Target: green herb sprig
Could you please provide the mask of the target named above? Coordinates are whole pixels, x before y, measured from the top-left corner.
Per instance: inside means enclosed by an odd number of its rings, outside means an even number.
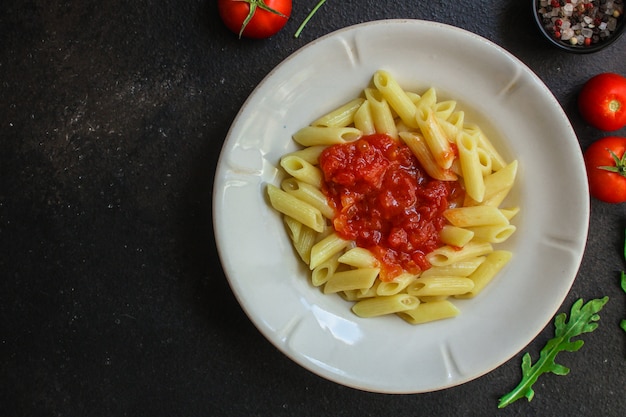
[[[295,33],[294,37],[297,38],[299,37],[302,31],[306,25],[313,16],[317,11],[325,2],[327,0],[320,0],[315,7],[311,10],[307,16],[301,24]]]
[[[571,339],[584,333],[591,332],[597,328],[597,322],[600,318],[598,313],[608,301],[608,296],[600,299],[594,299],[583,305],[583,299],[578,300],[572,305],[569,321],[566,321],[566,314],[562,313],[556,316],[554,321],[555,327],[555,337],[549,340],[540,353],[540,357],[535,364],[531,366],[531,358],[529,352],[523,356],[521,366],[523,377],[518,386],[509,393],[500,398],[498,408],[503,408],[517,400],[526,397],[530,402],[534,396],[533,385],[542,374],[551,372],[557,375],[567,375],[570,369],[554,362],[558,353],[562,351],[574,352],[579,350],[584,344],[583,340],[572,341]]]

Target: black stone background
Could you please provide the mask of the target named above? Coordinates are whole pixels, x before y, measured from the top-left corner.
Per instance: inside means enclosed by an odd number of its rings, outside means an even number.
[[[541,38],[531,19],[529,1],[442,1],[328,0],[297,40],[293,33],[316,1],[295,1],[292,18],[282,32],[265,41],[239,40],[222,26],[213,0],[110,0],[106,1],[2,0],[0,7],[0,239],[0,416],[373,416],[396,415],[487,416],[622,416],[626,410],[626,335],[617,325],[626,315],[626,295],[619,288],[626,206],[592,202],[588,244],[577,279],[560,311],[568,311],[574,300],[609,296],[598,330],[583,337],[586,343],[578,353],[560,353],[557,361],[571,368],[569,376],[543,375],[535,386],[536,396],[530,404],[523,400],[498,411],[497,399],[518,384],[522,352],[486,376],[455,388],[420,395],[386,395],[362,392],[329,382],[296,365],[265,340],[246,317],[231,292],[218,260],[211,219],[211,192],[217,159],[228,129],[242,103],[269,71],[293,52],[322,35],[353,24],[387,18],[416,18],[452,24],[486,37],[513,53],[535,71],[553,92],[571,120],[583,148],[605,134],[582,123],[575,106],[576,95],[585,80],[599,72],[612,71],[626,75],[626,35],[609,49],[582,57],[558,51]],[[550,323],[526,349],[535,358],[554,330]],[[581,166],[563,167],[563,175]]]

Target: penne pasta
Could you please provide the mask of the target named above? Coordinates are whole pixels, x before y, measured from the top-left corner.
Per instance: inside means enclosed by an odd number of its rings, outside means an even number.
[[[339,259],[339,262],[357,268],[374,268],[380,266],[380,262],[371,252],[366,249],[359,247],[355,247],[350,249],[343,253]]]
[[[480,127],[474,124],[466,124],[464,130],[471,135],[476,135],[479,147],[483,149],[488,153],[492,160],[493,171],[497,171],[506,165],[506,163],[504,159],[495,148],[491,142],[484,133]]]
[[[474,236],[474,232],[470,230],[448,224],[443,227],[440,233],[440,238],[443,243],[451,246],[460,247],[465,246]]]
[[[288,234],[296,251],[302,260],[308,265],[310,262],[311,249],[315,242],[317,236],[317,232],[298,221],[286,215],[283,218],[283,219],[288,231]]]
[[[322,179],[322,173],[320,169],[301,158],[293,155],[287,155],[281,159],[280,164],[283,169],[291,176],[303,182],[321,189]]]
[[[366,318],[392,314],[417,308],[421,302],[417,298],[406,294],[396,294],[389,296],[379,297],[362,300],[354,304],[352,310],[357,316]]]
[[[352,312],[361,318],[394,315],[413,325],[455,317],[460,311],[450,300],[475,297],[492,281],[513,256],[510,251],[494,250],[494,246],[508,240],[517,229],[511,222],[520,210],[518,206],[499,208],[512,189],[517,178],[518,161],[506,162],[479,126],[468,122],[464,110],[458,109],[456,100],[439,100],[436,88],[430,87],[421,94],[403,89],[390,71],[380,70],[373,74],[371,86],[364,88],[362,95],[328,112],[294,133],[293,140],[303,147],[280,158],[280,167],[287,174],[278,187],[268,183],[266,190],[271,206],[282,215],[288,237],[301,260],[308,265],[312,285],[325,294],[335,294],[352,303]],[[365,219],[367,229],[355,237],[352,219]],[[439,216],[436,223],[417,224],[430,215]],[[385,215],[406,216],[388,223],[380,214],[385,211]],[[362,190],[378,189],[382,192],[369,195]],[[355,188],[344,188],[344,184],[356,184]],[[369,247],[365,236],[373,238]],[[428,240],[430,246],[420,246]]]
[[[281,188],[286,192],[294,196],[304,202],[309,204],[319,210],[322,214],[322,215],[328,219],[332,219],[334,217],[335,213],[334,209],[330,206],[326,197],[319,188],[307,183],[300,181],[293,177],[291,177],[284,180],[281,184]]]
[[[292,136],[294,140],[301,145],[306,146],[324,145],[325,146],[350,142],[352,142],[358,139],[362,136],[362,132],[356,128],[350,127],[333,127],[309,126],[301,129]]]
[[[370,110],[374,127],[376,133],[385,134],[395,139],[398,139],[397,129],[394,118],[388,103],[378,90],[371,88],[365,88],[365,94],[366,98],[369,103]]]
[[[415,102],[416,107],[427,107],[432,108],[436,104],[437,100],[437,94],[435,88],[431,87],[424,92],[421,96],[418,96],[418,100],[419,101]]]
[[[474,283],[474,288],[465,294],[455,296],[458,298],[472,298],[479,294],[494,278],[499,271],[509,262],[512,257],[512,253],[509,251],[498,250],[493,252],[487,256],[486,260],[469,277]]]
[[[444,181],[455,181],[458,177],[452,170],[443,168],[438,164],[422,136],[415,132],[408,132],[404,131],[399,133],[399,136],[405,144],[409,147],[424,169],[432,177]]]
[[[515,226],[510,224],[504,225],[495,225],[483,226],[468,228],[468,230],[473,231],[475,239],[492,243],[501,243],[505,241],[515,232],[516,228]]]
[[[354,116],[354,124],[355,128],[362,132],[363,135],[371,135],[377,132],[376,131],[369,101],[365,100],[362,104],[357,111]]]
[[[310,269],[313,269],[333,256],[343,252],[343,250],[351,244],[351,242],[343,239],[336,233],[332,233],[313,245],[311,249],[311,260],[309,265]]]
[[[421,324],[444,319],[451,318],[457,316],[460,312],[458,308],[448,300],[441,300],[437,301],[420,303],[416,308],[397,313],[399,317],[411,324]]]
[[[478,151],[476,138],[466,133],[462,132],[457,137],[456,143],[459,155],[459,159],[466,192],[473,200],[479,202],[483,201],[485,194],[485,185],[483,177],[483,172]]]
[[[295,156],[307,162],[312,165],[319,165],[319,157],[323,150],[328,147],[325,145],[317,145],[315,146],[309,146],[293,152],[284,156]]]
[[[311,123],[311,126],[338,127],[345,127],[351,125],[354,121],[354,115],[364,101],[364,98],[356,98]]]
[[[509,222],[505,215],[496,207],[486,206],[473,206],[469,207],[450,208],[443,213],[445,218],[453,225],[459,227],[467,227],[493,225],[499,225],[508,224]]]
[[[447,266],[460,261],[464,261],[476,257],[485,255],[492,252],[493,248],[491,244],[487,242],[478,242],[472,241],[461,248],[457,248],[446,245],[434,250],[425,256],[432,266]]]
[[[427,277],[421,277],[411,282],[407,289],[407,293],[418,297],[427,296],[448,296],[465,294],[471,291],[474,286],[474,281],[466,277],[450,276],[431,276]]]
[[[369,289],[374,283],[380,271],[380,268],[361,268],[338,272],[337,272],[328,278],[323,290],[325,294],[335,293],[342,291],[350,290]]]
[[[485,256],[477,256],[475,257],[459,261],[446,265],[434,266],[422,272],[419,276],[424,278],[432,276],[458,276],[467,277],[477,269],[478,267],[486,258]]]
[[[416,112],[416,120],[427,145],[431,152],[437,164],[444,169],[450,169],[455,158],[455,155],[450,144],[450,140],[435,117],[431,107],[419,106]]]
[[[311,276],[311,280],[313,285],[317,287],[324,285],[337,270],[339,266],[339,254],[335,254],[335,255],[316,266],[312,271]]]
[[[436,118],[440,120],[447,121],[449,117],[453,114],[456,106],[456,101],[452,100],[443,101],[437,102],[432,106]]]
[[[312,206],[268,183],[267,190],[271,205],[278,211],[296,220],[314,230],[320,232],[324,230],[326,223],[320,211]]]
[[[396,277],[391,281],[384,281],[379,284],[375,293],[379,296],[387,296],[397,294],[405,289],[413,282],[417,279],[416,275],[405,272]]]
[[[399,85],[393,76],[388,71],[378,70],[373,77],[373,84],[380,92],[383,98],[387,101],[389,105],[398,115],[403,122],[410,127],[414,128],[418,127],[415,118],[416,107],[404,90]]]

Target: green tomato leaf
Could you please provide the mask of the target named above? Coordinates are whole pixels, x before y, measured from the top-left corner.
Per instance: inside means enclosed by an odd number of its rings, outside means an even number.
[[[540,352],[540,356],[536,363],[532,364],[530,353],[525,353],[522,359],[522,378],[517,387],[507,394],[500,398],[498,408],[502,408],[524,397],[530,402],[535,394],[532,386],[543,373],[553,373],[557,375],[568,375],[570,369],[555,362],[556,355],[561,351],[576,352],[585,344],[582,340],[570,340],[573,338],[592,331],[596,329],[599,324],[595,323],[600,319],[598,313],[608,301],[608,296],[600,299],[595,299],[584,304],[582,299],[577,300],[571,308],[569,322],[565,313],[558,314],[555,318],[555,336],[549,340]]]

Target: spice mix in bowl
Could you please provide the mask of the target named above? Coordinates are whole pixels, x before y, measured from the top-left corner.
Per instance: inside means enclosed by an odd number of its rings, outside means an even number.
[[[536,22],[540,30],[548,41],[554,45],[566,51],[577,53],[588,53],[595,52],[608,46],[618,39],[625,29],[624,9],[624,0],[532,0],[532,7]]]

